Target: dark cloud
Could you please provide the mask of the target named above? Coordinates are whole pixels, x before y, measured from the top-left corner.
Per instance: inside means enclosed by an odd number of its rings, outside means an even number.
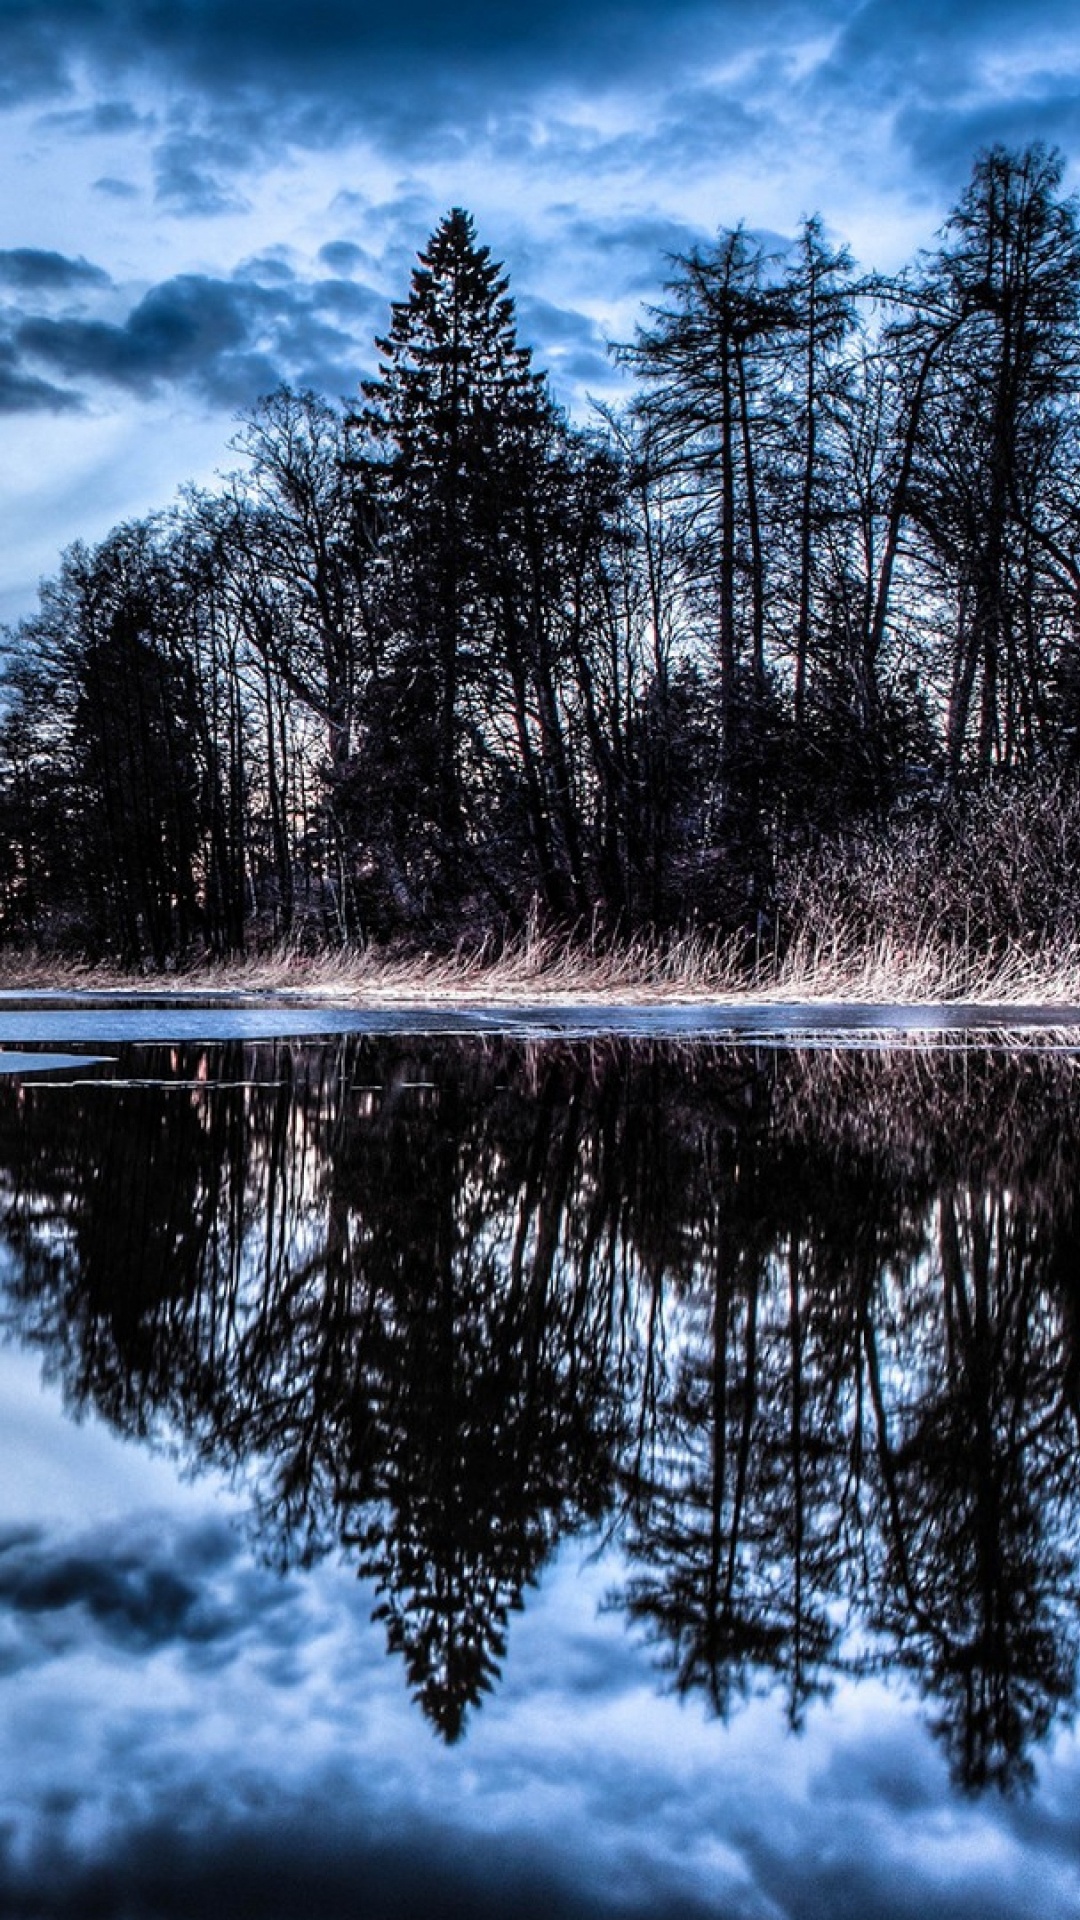
[[[408,8],[389,8],[374,0],[310,0],[301,7],[288,0],[189,0],[182,5],[149,4],[136,0],[4,0],[0,22],[13,50],[46,74],[45,49],[59,45],[108,74],[138,63],[156,63],[203,85],[243,87],[283,75],[300,87],[331,78],[342,89],[389,64],[487,70],[526,60],[544,68],[603,56],[609,62],[632,57],[676,34],[688,37],[703,24],[722,24],[729,44],[746,39],[746,8],[730,0],[588,0],[548,0],[543,9],[506,5],[503,0],[460,0],[451,8],[436,0],[417,0]],[[753,32],[801,11],[785,0],[766,0],[757,10]],[[826,5],[827,15],[846,10]]]
[[[504,1920],[750,1920],[766,1913],[791,1920],[1060,1920],[1075,1912],[1075,1751],[1056,1764],[1057,1806],[951,1798],[943,1759],[893,1695],[836,1715],[822,1701],[769,1791],[781,1720],[704,1725],[691,1711],[642,1715],[634,1740],[636,1664],[621,1633],[591,1637],[575,1619],[533,1644],[533,1673],[515,1696],[526,1714],[514,1736],[513,1689],[487,1743],[433,1756],[424,1728],[402,1721],[381,1684],[380,1627],[365,1620],[373,1596],[342,1567],[280,1576],[253,1561],[238,1532],[212,1513],[180,1518],[166,1510],[62,1532],[27,1525],[0,1536],[0,1670],[23,1675],[2,1747],[5,1818],[0,1827],[0,1912],[14,1920],[180,1920],[225,1914],[232,1920]],[[408,1715],[403,1674],[392,1697]]]
[[[1080,88],[1064,80],[1053,59],[1055,39],[1075,43],[1076,12],[1069,0],[1043,0],[1036,10],[1006,0],[948,0],[936,6],[925,0],[871,0],[854,10],[826,60],[813,76],[813,89],[824,106],[866,116],[884,114],[898,149],[914,162],[919,177],[954,191],[976,150],[997,141],[1022,145],[1038,137],[1056,144],[1074,139],[1080,120]]]
[[[650,86],[694,74],[710,51],[726,61],[754,44],[775,48],[789,35],[847,15],[851,0],[764,0],[753,10],[735,0],[603,0],[551,0],[542,10],[493,0],[420,0],[411,8],[387,8],[372,0],[272,0],[195,0],[172,6],[128,0],[6,0],[0,8],[0,42],[8,75],[26,74],[28,92],[65,94],[75,73],[111,93],[151,82],[173,102],[207,109],[189,132],[211,142],[224,127],[253,126],[263,150],[296,145],[326,147],[347,131],[378,135],[415,154],[469,155],[478,125],[496,139],[500,126],[519,152],[526,125],[522,109],[538,90],[557,86],[575,94],[645,76]],[[230,201],[223,175],[238,164],[177,157],[168,140],[159,161],[162,201],[181,211],[213,211]],[[15,80],[11,101],[27,97]]]
[[[595,263],[606,284],[627,293],[655,295],[659,282],[673,261],[712,239],[715,229],[707,229],[664,215],[653,213],[631,214],[623,218],[589,219],[576,204],[551,207],[550,214],[559,221],[560,244],[578,258]]]
[[[574,309],[561,307],[547,301],[526,295],[517,300],[518,334],[526,344],[534,345],[537,363],[552,374],[555,384],[568,380],[585,389],[611,384],[612,362],[603,334],[594,321]]]
[[[466,1847],[421,1818],[411,1822],[411,1832],[384,1837],[364,1832],[361,1811],[341,1784],[329,1780],[323,1801],[300,1807],[275,1806],[274,1815],[227,1821],[211,1814],[198,1833],[185,1833],[180,1819],[163,1816],[134,1828],[103,1858],[80,1860],[69,1853],[28,1864],[0,1856],[0,1907],[7,1914],[39,1920],[104,1920],[104,1916],[138,1915],[147,1920],[191,1920],[192,1916],[230,1915],[237,1920],[360,1920],[504,1920],[511,1914],[518,1920],[606,1920],[718,1920],[713,1904],[693,1899],[627,1899],[575,1886],[570,1871],[540,1857],[539,1846],[475,1834]],[[349,1813],[361,1830],[345,1825]]]
[[[160,207],[180,216],[212,216],[246,211],[248,202],[225,183],[221,171],[207,164],[205,144],[195,136],[181,135],[162,142],[154,152],[155,199]],[[244,149],[238,147],[223,156],[225,165],[243,166],[249,157]]]
[[[79,395],[61,388],[21,367],[17,352],[9,340],[0,340],[0,414],[53,413],[76,413],[82,410],[83,403]]]
[[[223,1528],[203,1524],[181,1535],[171,1533],[161,1542],[87,1534],[68,1541],[52,1538],[41,1529],[18,1529],[0,1539],[0,1610],[17,1619],[67,1615],[70,1635],[79,1640],[89,1627],[114,1642],[141,1651],[180,1640],[203,1642],[228,1631],[228,1621],[202,1604],[199,1581],[234,1557],[235,1541]],[[54,1634],[50,1650],[59,1650]]]
[[[706,166],[710,157],[762,151],[798,121],[825,130],[830,112],[914,113],[920,105],[968,96],[964,111],[985,112],[993,137],[1003,137],[1008,115],[1027,138],[1041,116],[1049,138],[1063,139],[1076,120],[1066,89],[1037,86],[1033,101],[1028,75],[982,84],[980,61],[1004,61],[1036,33],[1047,43],[1050,76],[1054,32],[1073,34],[1076,8],[1062,0],[1042,0],[1035,17],[1012,0],[860,0],[693,0],[551,0],[543,9],[505,4],[505,0],[419,0],[410,8],[388,8],[373,0],[193,0],[170,6],[161,0],[0,0],[0,103],[71,92],[71,75],[87,76],[105,93],[102,102],[51,116],[74,131],[123,134],[144,124],[126,94],[150,80],[185,110],[186,124],[169,132],[156,153],[159,205],[183,215],[235,210],[237,174],[261,154],[297,143],[325,147],[348,131],[379,135],[401,152],[469,155],[479,137],[553,173],[594,149],[596,165]],[[537,95],[556,86],[562,97],[605,91],[628,81],[642,91],[642,125],[610,140],[571,119],[550,138],[550,114],[534,117]]]
[[[121,324],[72,316],[63,318],[36,317],[23,322],[14,333],[19,348],[69,379],[99,379],[143,393],[164,381],[187,380],[217,384],[222,364],[249,349],[254,321],[252,290],[201,276],[185,275],[152,288]]]
[[[370,263],[370,257],[361,247],[350,241],[340,240],[327,243],[319,250],[319,259],[336,274],[345,275],[357,272]]]
[[[237,281],[251,280],[260,284],[293,284],[297,278],[297,271],[288,249],[283,247],[270,247],[242,262],[234,269],[232,278]]]
[[[896,116],[896,134],[916,162],[921,176],[938,184],[952,198],[968,176],[974,154],[999,143],[1020,148],[1037,139],[1072,152],[1080,149],[1080,89],[1067,93],[1053,87],[1041,99],[1033,88],[1027,99],[1006,104],[999,102],[949,107],[939,102],[911,104]]]
[[[39,125],[47,131],[89,136],[113,136],[118,134],[143,133],[155,125],[154,117],[143,112],[126,100],[97,101],[89,107],[53,111],[42,115]]]
[[[69,291],[81,288],[108,288],[111,284],[110,277],[104,270],[81,257],[72,258],[58,252],[31,248],[0,249],[0,286],[23,292],[44,292]]]
[[[5,3],[0,10],[0,108],[21,107],[32,101],[62,98],[71,91],[68,54],[62,35],[50,30],[42,9],[37,11],[37,18],[28,6],[10,6]]]
[[[1057,31],[1073,40],[1077,23],[1073,0],[1041,0],[1037,11],[1018,5],[1015,0],[909,0],[864,0],[863,4],[843,7],[844,23],[829,57],[833,72],[849,74],[853,83],[868,73],[881,73],[901,67],[909,74],[931,79],[941,92],[957,91],[958,73],[941,66],[942,56],[961,46],[1006,60],[1011,46],[1031,40],[1033,29],[1044,42]],[[962,83],[969,86],[976,76],[963,74]]]
[[[183,388],[213,405],[244,406],[285,381],[331,393],[350,391],[371,354],[371,336],[384,317],[384,299],[363,284],[338,278],[302,280],[289,263],[271,253],[257,257],[231,278],[183,274],[151,288],[120,322],[91,317],[79,312],[22,317],[12,328],[13,372],[29,365],[29,379],[38,372],[73,383],[80,391],[89,383],[103,383],[140,397],[169,386]]]
[[[762,165],[776,165],[777,144],[782,149],[787,119],[796,89],[783,102],[778,116],[777,102],[754,102],[751,77],[742,75],[737,86],[704,85],[675,89],[665,95],[647,124],[608,141],[598,148],[593,163],[606,169],[640,169],[644,176],[661,178],[720,173],[723,167],[736,160],[743,167],[758,155]],[[718,219],[733,222],[740,216],[721,210]]]

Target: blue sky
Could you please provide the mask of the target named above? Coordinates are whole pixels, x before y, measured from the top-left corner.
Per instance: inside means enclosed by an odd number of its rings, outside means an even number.
[[[354,392],[391,299],[404,291],[415,254],[446,207],[463,203],[510,274],[524,335],[572,409],[618,390],[606,343],[628,337],[645,301],[659,297],[668,255],[737,220],[783,236],[815,210],[867,266],[890,268],[931,239],[982,144],[1045,139],[1080,157],[1080,27],[1072,4],[976,0],[759,0],[555,0],[533,9],[486,0],[394,7],[361,0],[0,0],[0,133],[7,186],[0,209],[0,397],[7,457],[0,466],[0,613],[24,611],[64,543],[169,501],[179,483],[227,466],[234,414],[282,378],[336,395]]]

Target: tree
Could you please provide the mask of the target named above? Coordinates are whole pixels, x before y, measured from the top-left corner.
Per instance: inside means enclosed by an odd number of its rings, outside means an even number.
[[[76,545],[65,556],[59,578],[44,590],[40,613],[22,627],[23,679],[47,705],[40,723],[49,733],[62,785],[51,797],[64,807],[67,844],[62,853],[61,908],[92,952],[110,952],[128,962],[149,958],[159,967],[183,953],[201,931],[197,876],[202,865],[206,806],[206,768],[199,751],[196,681],[184,645],[177,591],[149,522],[119,528],[95,550]]]
[[[394,305],[389,333],[377,343],[383,357],[378,378],[364,384],[366,405],[358,420],[366,440],[369,468],[377,478],[388,558],[392,633],[386,661],[384,733],[397,750],[396,776],[410,788],[428,858],[414,847],[412,864],[421,866],[420,888],[436,899],[461,886],[469,820],[490,804],[489,696],[506,610],[506,586],[500,552],[552,421],[541,378],[531,370],[529,350],[519,345],[506,277],[477,239],[470,215],[455,208],[442,221],[419,259],[408,298]]]
[[[1080,211],[1075,200],[1061,197],[1062,156],[1036,144],[1018,153],[997,146],[977,157],[971,181],[945,226],[942,244],[926,263],[915,293],[924,313],[922,359],[909,505],[927,546],[931,582],[951,606],[954,621],[947,693],[946,751],[949,770],[955,779],[970,753],[979,772],[1032,763],[1046,746],[1049,681],[1061,593],[1053,566],[1053,486],[1062,443],[1077,402],[1080,335]],[[1066,583],[1067,599],[1075,604],[1075,581]]]

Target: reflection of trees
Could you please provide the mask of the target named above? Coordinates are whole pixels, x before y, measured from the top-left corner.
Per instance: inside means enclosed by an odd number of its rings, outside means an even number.
[[[969,1055],[819,1056],[351,1040],[137,1056],[138,1083],[0,1086],[0,1144],[11,1310],[22,1337],[39,1341],[75,1405],[252,1477],[267,1550],[299,1562],[343,1540],[377,1590],[377,1607],[422,1708],[448,1739],[499,1672],[509,1615],[565,1530],[606,1515],[619,1515],[629,1563],[623,1603],[645,1628],[679,1689],[702,1689],[719,1713],[746,1689],[782,1683],[793,1725],[839,1672],[900,1662],[918,1676],[960,1778],[1011,1784],[1073,1690],[1077,1650],[1078,1133],[1067,1060]]]
[[[1030,1750],[1074,1688],[1077,1650],[1075,1531],[1080,1480],[1076,1460],[1077,1142],[1065,1069],[1046,1062],[848,1059],[788,1061],[777,1075],[770,1138],[736,1138],[712,1185],[719,1233],[703,1222],[680,1348],[655,1411],[652,1457],[631,1479],[635,1517],[627,1603],[668,1648],[677,1686],[704,1685],[721,1711],[735,1688],[783,1675],[792,1718],[843,1663],[877,1667],[898,1659],[920,1676],[959,1777],[970,1785],[1023,1778]],[[854,1613],[860,1635],[839,1631]]]
[[[424,1709],[449,1738],[498,1668],[508,1615],[565,1527],[599,1515],[608,1502],[628,1330],[617,1225],[624,1202],[616,1155],[597,1152],[593,1130],[624,1135],[615,1080],[594,1078],[588,1061],[530,1068],[529,1100],[495,1089],[522,1061],[477,1053],[446,1060],[346,1044],[330,1048],[221,1053],[150,1063],[138,1085],[24,1089],[17,1113],[0,1102],[0,1155],[10,1168],[6,1234],[21,1263],[14,1287],[22,1330],[48,1348],[75,1405],[95,1404],[125,1430],[177,1435],[196,1457],[230,1466],[253,1462],[267,1544],[285,1559],[308,1559],[342,1536],[380,1588],[380,1611]],[[106,1283],[112,1243],[115,1290]]]
[[[1071,1695],[1075,1660],[1075,1607],[1069,1595],[1076,1482],[1072,1425],[1060,1402],[1060,1321],[1043,1288],[1047,1252],[1041,1223],[1007,1196],[953,1190],[938,1201],[936,1243],[928,1250],[927,1301],[921,1318],[909,1313],[891,1341],[865,1319],[865,1362],[877,1439],[888,1572],[876,1610],[882,1624],[940,1702],[940,1721],[959,1774],[972,1785],[1025,1771],[1027,1743],[1047,1732],[1054,1708]]]

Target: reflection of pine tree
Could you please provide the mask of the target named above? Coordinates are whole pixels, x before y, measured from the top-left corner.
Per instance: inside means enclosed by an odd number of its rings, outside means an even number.
[[[623,1499],[632,1572],[626,1602],[662,1645],[680,1688],[703,1690],[721,1712],[745,1689],[783,1682],[793,1723],[852,1650],[837,1622],[853,1614],[863,1668],[905,1664],[926,1690],[961,1780],[1012,1785],[1073,1688],[1078,1630],[1074,1539],[1080,1494],[1076,1433],[1080,1131],[1063,1062],[830,1060],[624,1050],[576,1051],[347,1040],[335,1046],[141,1056],[139,1084],[59,1090],[0,1081],[0,1164],[7,1314],[24,1339],[38,1342],[75,1404],[96,1406],[123,1431],[164,1437],[194,1460],[243,1470],[255,1487],[268,1551],[294,1565],[347,1539],[376,1586],[389,1638],[426,1713],[449,1740],[499,1673],[509,1617],[561,1534]]]
[[[609,1302],[601,1277],[566,1260],[567,1203],[581,1150],[579,1121],[549,1082],[532,1110],[530,1127],[521,1143],[469,1137],[477,1119],[447,1093],[435,1126],[414,1147],[410,1160],[381,1161],[383,1182],[396,1178],[397,1204],[367,1247],[367,1262],[380,1261],[382,1310],[366,1366],[369,1424],[354,1439],[354,1471],[338,1496],[359,1521],[353,1534],[365,1573],[377,1580],[390,1648],[403,1654],[411,1687],[429,1718],[448,1741],[460,1736],[466,1712],[494,1682],[505,1649],[507,1621],[564,1528],[601,1512],[608,1494]]]
[[[568,1465],[558,1431],[538,1429],[537,1406],[556,1384],[528,1360],[523,1328],[498,1300],[498,1276],[483,1260],[470,1272],[464,1262],[434,1278],[432,1297],[416,1299],[404,1309],[382,1418],[384,1447],[372,1486],[358,1485],[351,1497],[367,1514],[376,1487],[382,1496],[357,1536],[363,1570],[378,1580],[390,1648],[403,1654],[411,1686],[429,1718],[448,1740],[459,1736],[467,1707],[489,1688],[500,1667],[508,1615],[547,1556],[569,1501],[561,1471]]]

